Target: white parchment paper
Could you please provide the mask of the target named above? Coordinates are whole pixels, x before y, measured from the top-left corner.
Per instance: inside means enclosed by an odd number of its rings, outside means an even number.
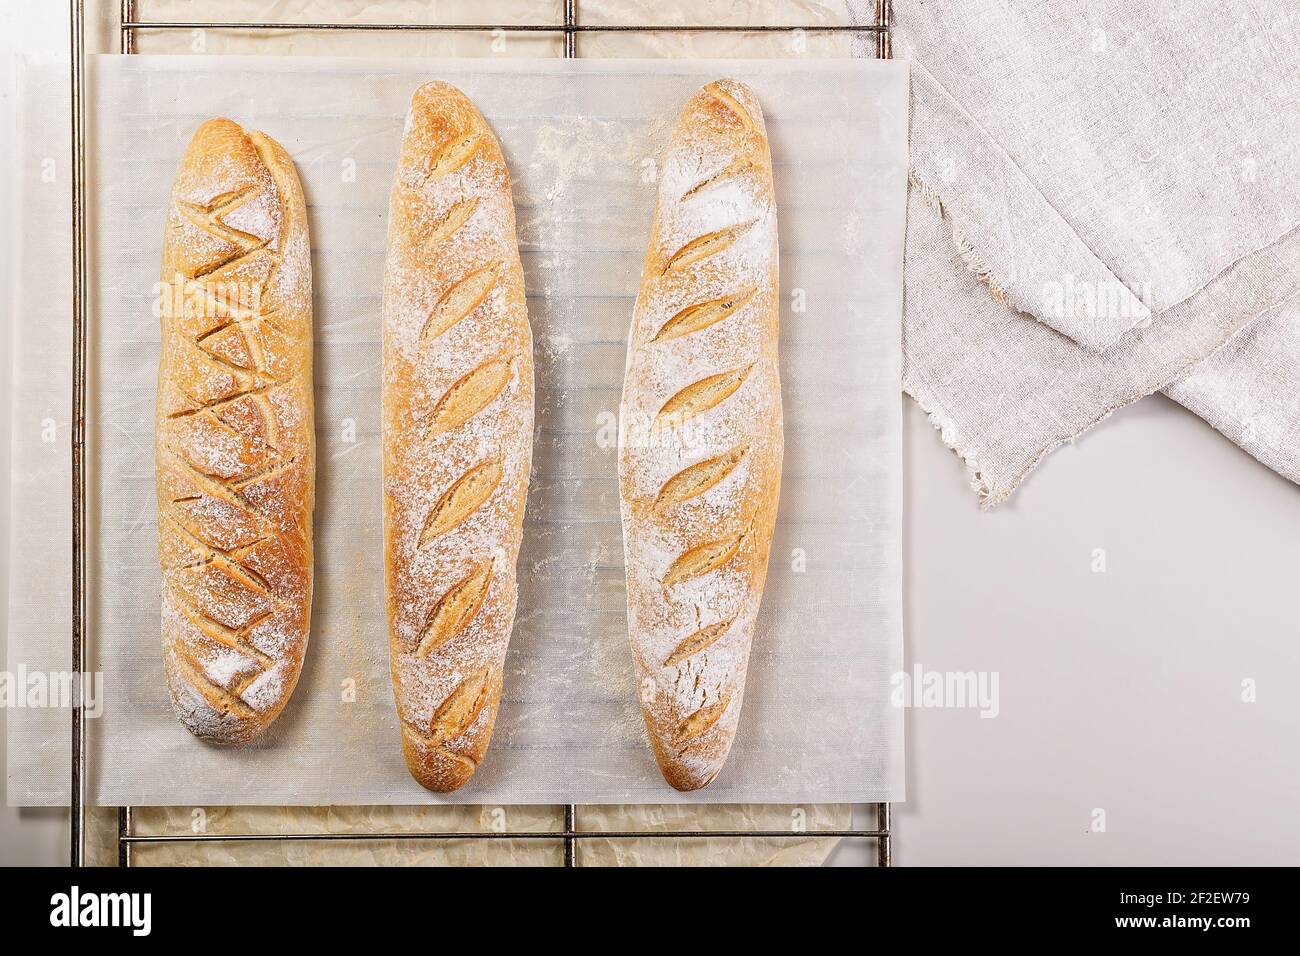
[[[14,57],[14,135],[10,160],[14,231],[2,361],[11,363],[8,582],[6,653],[3,679],[11,685],[2,696],[6,741],[6,801],[13,806],[67,805],[71,746],[69,700],[60,695],[59,707],[47,692],[53,676],[69,673],[71,662],[71,476],[70,443],[72,362],[71,281],[70,97],[66,63],[37,62]]]
[[[93,457],[97,464],[93,618],[95,661],[104,674],[104,714],[92,723],[93,796],[100,804],[250,804],[862,802],[902,798],[902,719],[888,696],[901,656],[899,315],[906,164],[906,67],[863,61],[369,61],[304,58],[105,57],[93,63],[95,290]],[[626,335],[653,209],[656,165],[681,105],[695,88],[722,74],[750,82],[764,104],[773,151],[782,249],[782,359],[787,446],[781,510],[741,724],[729,764],[708,789],[682,798],[662,782],[645,743],[626,638],[613,431],[621,385]],[[306,667],[292,701],[266,738],[239,748],[216,748],[191,738],[171,715],[162,676],[153,503],[153,402],[158,330],[152,307],[166,197],[181,151],[198,122],[221,113],[276,137],[296,159],[309,201],[315,287],[317,425],[316,598]],[[382,589],[379,482],[379,314],[388,194],[409,94],[432,77],[450,80],[474,98],[500,137],[512,172],[538,374],[535,462],[520,570],[520,598],[501,711],[490,754],[469,786],[445,798],[425,793],[405,771],[389,681]],[[30,767],[63,778],[67,764]]]

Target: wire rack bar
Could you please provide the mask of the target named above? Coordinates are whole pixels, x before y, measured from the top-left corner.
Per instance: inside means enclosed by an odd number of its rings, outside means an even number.
[[[566,829],[555,831],[366,831],[356,832],[221,834],[198,833],[168,834],[121,834],[122,845],[222,842],[340,841],[431,840],[495,840],[508,839],[565,841],[566,847],[566,866],[573,866],[568,860],[576,841],[608,839],[621,840],[661,837],[673,839],[746,838],[804,839],[817,837],[879,839],[887,835],[886,831],[878,830],[709,830],[659,831],[630,830],[616,831],[580,831],[568,829],[572,824],[568,807],[566,811]]]
[[[165,21],[130,21],[121,24],[123,32],[143,30],[192,30],[196,29],[270,31],[325,31],[330,30],[356,32],[376,31],[425,32],[490,32],[494,31],[538,33],[735,33],[746,34],[802,32],[833,33],[877,33],[889,29],[877,23],[858,25],[847,24],[729,25],[687,25],[683,24],[639,25],[525,24],[486,23],[464,24],[309,22]]]
[[[70,32],[71,95],[72,217],[72,413],[70,433],[72,476],[72,628],[71,661],[75,699],[71,714],[70,861],[74,867],[85,863],[86,755],[86,730],[82,676],[87,656],[87,614],[85,520],[86,461],[85,456],[85,415],[87,380],[86,357],[87,326],[86,307],[87,268],[86,263],[87,237],[86,218],[84,8],[82,0],[70,0],[71,25]]]
[[[118,866],[125,868],[131,866],[131,850],[134,840],[132,836],[132,806],[123,806],[118,809]]]
[[[568,804],[565,808],[564,824],[565,828],[564,855],[564,867],[569,868],[576,867],[576,842],[578,838],[576,831],[576,805]]]
[[[889,802],[875,804],[876,819],[878,836],[877,841],[877,866],[881,868],[888,868],[892,866],[892,808]]]
[[[118,865],[132,866],[132,848],[139,844],[388,841],[531,840],[563,841],[565,867],[577,867],[576,849],[579,841],[650,839],[791,839],[828,838],[876,840],[876,865],[892,866],[892,815],[890,803],[874,803],[876,828],[802,831],[786,830],[584,831],[577,828],[578,805],[565,804],[563,830],[518,832],[478,831],[458,832],[432,831],[260,834],[134,834],[132,806],[118,808]],[[684,24],[588,25],[577,23],[578,0],[565,0],[563,24],[466,24],[196,21],[137,21],[135,0],[120,0],[119,37],[121,54],[135,53],[138,30],[381,31],[460,33],[475,32],[564,33],[564,58],[577,58],[577,34],[676,33],[767,34],[796,32],[874,34],[876,58],[891,59],[892,0],[877,0],[875,23],[855,25],[688,25]],[[73,203],[73,415],[72,440],[73,480],[73,671],[79,674],[86,657],[85,478],[86,316],[86,262],[84,0],[71,0]],[[72,716],[71,865],[82,866],[85,859],[86,753],[84,704],[79,695]]]
[[[565,0],[564,11],[565,35],[565,48],[564,52],[565,58],[576,58],[577,10],[577,0]]]

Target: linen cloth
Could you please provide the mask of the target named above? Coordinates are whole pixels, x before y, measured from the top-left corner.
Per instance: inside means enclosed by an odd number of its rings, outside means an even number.
[[[1131,401],[1163,389],[1258,458],[1293,481],[1300,480],[1300,352],[1296,349],[1300,283],[1300,120],[1299,9],[1281,0],[1227,6],[1201,0],[1084,3],[1080,0],[969,3],[913,0],[895,5],[894,54],[912,64],[911,150],[913,173],[906,265],[904,387],[931,415],[945,442],[962,456],[985,506],[1002,502],[1045,455]],[[871,21],[875,4],[849,2],[858,22]]]

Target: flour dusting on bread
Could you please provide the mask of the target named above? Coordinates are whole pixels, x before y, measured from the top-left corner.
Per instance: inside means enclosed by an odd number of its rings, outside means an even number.
[[[444,793],[464,785],[485,755],[499,705],[505,657],[516,605],[516,567],[530,466],[533,419],[533,364],[509,175],[498,142],[480,113],[460,91],[444,83],[429,83],[415,92],[405,126],[401,156],[392,192],[384,293],[384,492],[387,595],[392,670],[407,766],[423,786]]]
[[[662,772],[672,786],[687,791],[707,785],[723,766],[739,720],[749,653],[764,582],[779,490],[782,449],[780,382],[777,361],[778,305],[777,228],[770,159],[761,109],[752,91],[736,81],[720,80],[704,87],[686,104],[669,146],[632,326],[620,422],[619,466],[628,596],[628,621],[645,723]]]
[[[179,719],[197,736],[218,742],[247,741],[262,733],[283,709],[298,679],[308,639],[312,584],[312,513],[314,482],[311,278],[305,203],[289,154],[263,133],[245,131],[228,119],[214,119],[198,127],[184,155],[171,192],[165,228],[161,304],[162,334],[157,400],[156,463],[159,551],[162,574],[162,636],[168,688]]]

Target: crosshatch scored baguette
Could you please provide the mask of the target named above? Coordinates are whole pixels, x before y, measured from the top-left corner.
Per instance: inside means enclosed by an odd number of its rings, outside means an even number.
[[[516,606],[516,570],[529,475],[533,424],[532,349],[509,177],[500,145],[477,108],[456,88],[438,81],[418,88],[412,99],[391,199],[383,313],[384,477],[385,549],[391,664],[405,757],[412,775],[428,789],[447,793],[467,783],[487,751],[499,705],[506,652]]]
[[[162,636],[167,685],[178,717],[194,735],[219,742],[247,741],[262,733],[281,712],[298,680],[308,640],[312,587],[312,515],[314,488],[311,277],[308,232],[303,192],[291,159],[278,143],[225,118],[200,125],[186,150],[171,192],[164,237],[161,353],[156,412],[156,476],[162,592]]]
[[[777,509],[783,448],[777,345],[779,317],[777,223],[768,144],[760,105],[748,87],[726,78],[707,85],[686,103],[670,143],[632,325],[620,422],[619,464],[630,634],[643,713],[655,756],[665,779],[678,790],[694,790],[709,784],[725,762],[739,720],[748,660]]]

